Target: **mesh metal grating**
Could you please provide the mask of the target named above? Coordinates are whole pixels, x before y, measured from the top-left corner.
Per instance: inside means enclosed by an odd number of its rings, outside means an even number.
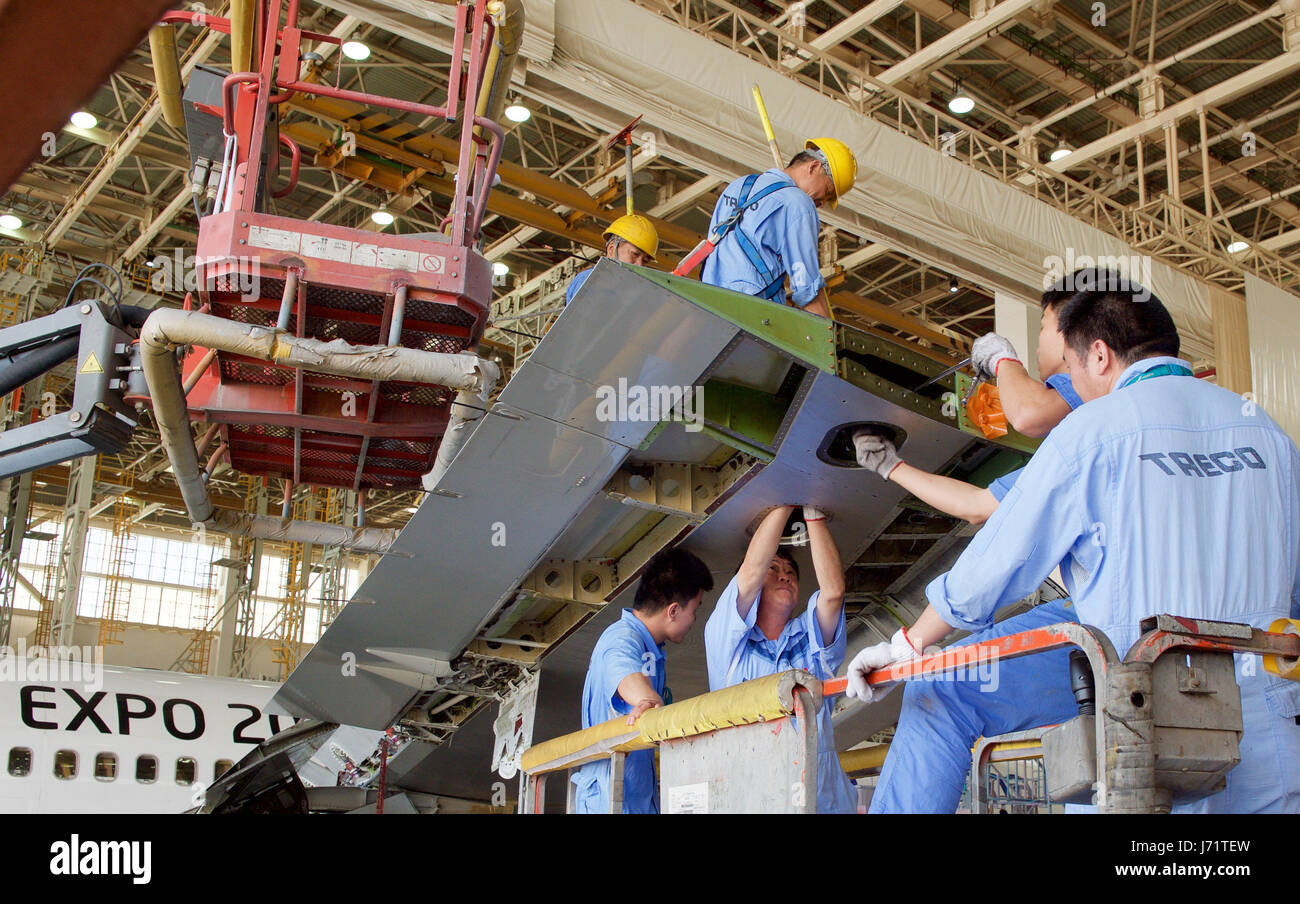
[[[242,361],[234,361],[222,359],[220,363],[222,382],[236,382],[280,386],[286,385],[294,381],[294,372],[288,369]]]
[[[293,434],[292,428],[283,426],[259,424],[250,424],[248,425],[230,425],[228,429],[231,435],[233,441],[241,436],[288,438],[292,440]]]
[[[468,327],[472,327],[476,321],[475,317],[456,306],[429,301],[412,299],[407,301],[406,310],[406,317],[411,319],[435,323],[443,323]]]
[[[467,347],[470,341],[466,338],[445,336],[424,332],[404,330],[401,339],[401,344],[405,347],[427,351],[451,354],[458,353]]]
[[[381,395],[386,400],[402,402],[417,405],[438,407],[448,404],[454,397],[454,391],[446,387],[430,385],[390,383],[382,384]]]
[[[354,345],[374,345],[381,344],[379,326],[314,316],[307,316],[306,335],[325,341],[340,339]]]
[[[426,441],[416,440],[393,439],[389,438],[381,439],[372,439],[369,447],[371,451],[408,451],[423,454],[431,454],[434,449],[434,444]]]
[[[423,461],[413,461],[409,460],[378,457],[368,455],[365,464],[366,471],[370,472],[372,468],[379,468],[403,471],[418,470],[422,472],[427,471],[430,463],[428,456]]]

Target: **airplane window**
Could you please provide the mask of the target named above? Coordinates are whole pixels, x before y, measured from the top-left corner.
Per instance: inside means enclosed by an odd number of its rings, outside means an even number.
[[[67,780],[75,778],[77,771],[77,755],[74,751],[65,749],[56,752],[54,771],[56,778]]]
[[[156,757],[146,755],[142,755],[137,758],[136,769],[136,781],[143,783],[151,783],[156,781],[158,772],[158,761]]]
[[[188,757],[179,757],[176,762],[175,780],[178,784],[185,785],[191,784],[195,781],[197,770],[197,765],[195,759]]]
[[[112,781],[116,779],[118,762],[116,754],[110,753],[100,753],[96,755],[95,766],[95,778],[102,781]]]
[[[10,749],[8,760],[8,771],[10,775],[21,777],[29,775],[31,770],[32,752],[29,748],[14,747]]]
[[[214,781],[218,779],[233,766],[233,761],[228,759],[218,759],[214,766]]]

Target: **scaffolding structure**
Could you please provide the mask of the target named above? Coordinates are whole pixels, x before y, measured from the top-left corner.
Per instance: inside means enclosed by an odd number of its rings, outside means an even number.
[[[320,631],[323,633],[341,609],[345,601],[347,556],[343,547],[330,546],[323,549],[321,557],[322,570],[319,594],[320,612]],[[324,521],[331,523],[336,523],[351,527],[356,525],[357,495],[354,491],[331,488],[327,491]]]
[[[296,666],[301,656],[306,612],[307,595],[311,572],[312,545],[294,542],[288,545],[284,573],[284,595],[273,626],[276,640],[272,647],[272,660],[278,667],[277,680],[284,681]],[[293,519],[298,520],[314,521],[318,505],[317,490],[309,489],[293,504]]]
[[[98,646],[122,645],[129,609],[131,593],[131,580],[135,567],[136,544],[132,529],[136,513],[135,506],[124,493],[118,496],[114,508],[113,523],[106,565],[107,576],[99,622]],[[133,475],[129,475],[127,483],[133,483]]]

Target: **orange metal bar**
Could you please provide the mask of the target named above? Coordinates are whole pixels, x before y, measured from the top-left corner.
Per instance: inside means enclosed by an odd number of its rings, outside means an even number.
[[[925,676],[934,676],[977,664],[1035,654],[1074,645],[1066,633],[1050,626],[1009,635],[988,641],[952,648],[920,658],[873,671],[868,677],[868,683],[874,686]],[[1153,632],[1137,642],[1127,659],[1151,660],[1162,651],[1175,647],[1244,652],[1278,655],[1288,659],[1300,657],[1300,636],[1266,632],[1256,629],[1250,642]],[[828,697],[844,693],[847,688],[847,678],[836,678],[822,682],[823,697]]]

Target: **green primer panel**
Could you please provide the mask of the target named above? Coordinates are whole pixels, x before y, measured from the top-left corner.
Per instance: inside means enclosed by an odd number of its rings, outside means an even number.
[[[751,335],[827,373],[835,373],[834,322],[791,306],[768,301],[690,279],[648,269],[630,267],[641,276],[735,324]]]
[[[714,379],[706,382],[703,388],[705,421],[721,429],[724,435],[742,438],[767,450],[769,454],[788,407],[773,395],[755,389]]]

